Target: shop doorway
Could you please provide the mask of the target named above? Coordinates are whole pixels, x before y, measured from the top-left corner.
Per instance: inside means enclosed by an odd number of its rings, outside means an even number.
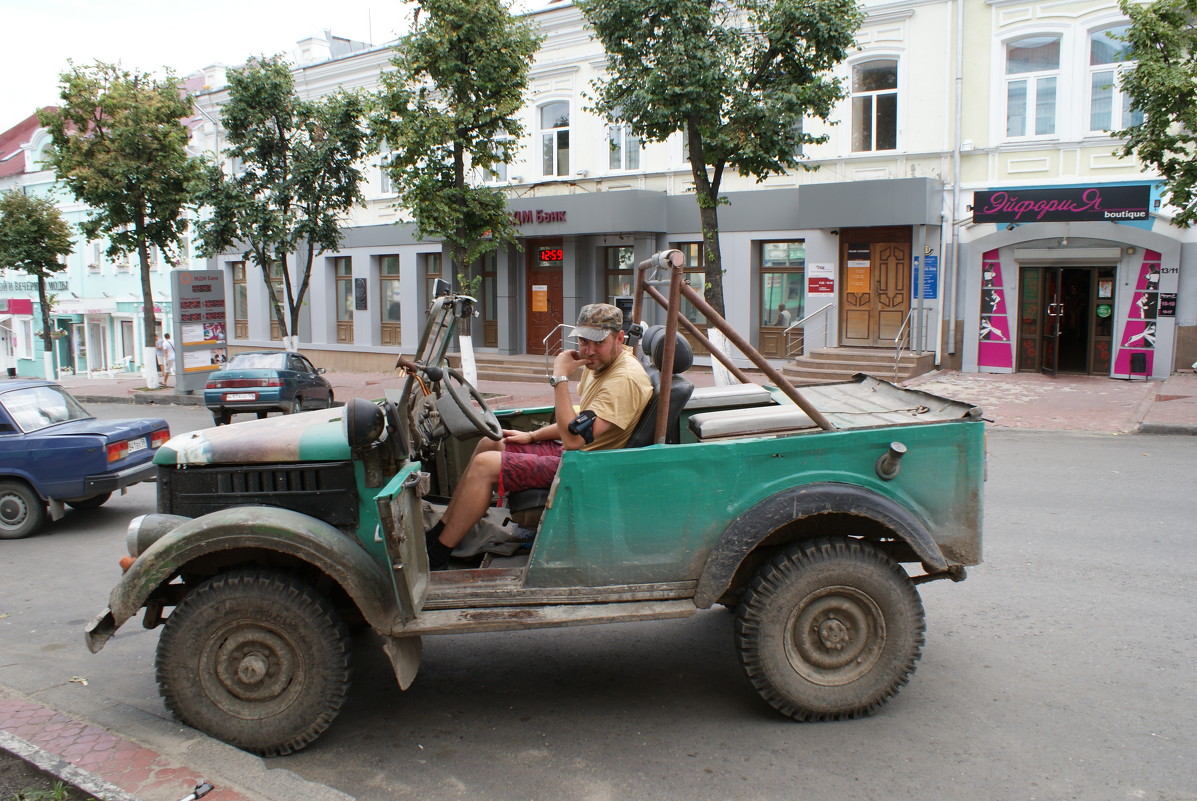
[[[1022,372],[1109,375],[1112,349],[1115,273],[1114,267],[1022,267],[1020,273],[1019,345],[1018,370]]]
[[[525,305],[526,311],[526,352],[530,354],[544,354],[548,351],[555,352],[561,346],[560,332],[553,333],[563,321],[563,242],[559,239],[529,240],[526,249],[527,259]]]
[[[842,286],[840,327],[842,344],[848,346],[893,347],[910,307],[911,241],[909,229],[855,229],[844,231],[841,237]]]

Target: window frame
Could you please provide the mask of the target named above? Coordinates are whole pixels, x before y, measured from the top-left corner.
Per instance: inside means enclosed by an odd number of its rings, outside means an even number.
[[[609,121],[606,125],[606,135],[604,140],[607,147],[604,165],[607,172],[613,173],[622,172],[639,172],[642,168],[642,159],[644,152],[644,145],[642,140],[632,132],[630,125],[624,122]]]
[[[572,111],[570,100],[563,98],[545,99],[536,106],[537,140],[539,144],[541,175],[546,178],[560,178],[570,175],[570,162]],[[566,108],[565,125],[544,126],[544,116],[549,107],[562,105]],[[547,164],[545,147],[551,136],[553,145],[551,152],[552,171],[546,170]],[[564,153],[564,167],[561,162],[561,153]]]
[[[1058,139],[1062,136],[1061,127],[1072,116],[1067,114],[1070,82],[1066,66],[1070,64],[1068,32],[1051,28],[1036,28],[1012,32],[997,43],[998,68],[994,74],[1000,77],[1000,93],[1003,113],[998,121],[1000,138],[1004,141],[1037,141]],[[1010,47],[1018,43],[1040,38],[1055,40],[1058,46],[1056,67],[1049,69],[1035,69],[1014,73],[1009,73]],[[1038,112],[1042,90],[1041,81],[1054,78],[1054,97],[1051,116],[1052,131],[1040,134],[1037,129]],[[1026,83],[1026,91],[1023,102],[1023,133],[1010,133],[1011,115],[1010,90],[1014,83]]]
[[[1092,54],[1093,43],[1096,36],[1115,30],[1128,28],[1131,23],[1123,18],[1089,28],[1086,32],[1082,54],[1086,81],[1086,103],[1085,110],[1087,133],[1091,135],[1109,135],[1110,131],[1122,129],[1138,124],[1142,121],[1142,113],[1130,110],[1129,99],[1123,91],[1121,85],[1123,74],[1137,63],[1133,60],[1113,61],[1094,64]],[[1110,90],[1109,127],[1097,127],[1094,122],[1094,92],[1096,75],[1102,72],[1111,72]],[[1119,119],[1115,123],[1115,115]]]
[[[849,63],[848,87],[849,153],[856,154],[893,153],[900,150],[900,122],[903,72],[900,54],[884,52],[870,52]],[[894,83],[892,88],[860,90],[855,88],[858,70],[880,62],[893,63]],[[878,108],[878,98],[893,97],[893,128],[892,133],[893,148],[877,147],[880,115]],[[870,100],[869,123],[870,147],[857,149],[858,102],[861,98]]]

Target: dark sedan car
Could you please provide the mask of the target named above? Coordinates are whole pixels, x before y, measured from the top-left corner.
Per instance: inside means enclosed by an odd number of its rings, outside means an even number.
[[[152,460],[155,450],[171,436],[167,422],[160,418],[112,420],[98,420],[85,410],[63,387],[51,381],[22,379],[0,382],[0,539],[15,539],[31,535],[43,526],[48,511],[55,521],[65,513],[65,504],[80,509],[96,508],[104,503],[112,493],[157,476]]]
[[[262,419],[272,410],[288,414],[311,409],[328,408],[334,404],[334,394],[331,386],[323,376],[324,368],[317,368],[301,354],[276,351],[255,351],[236,354],[221,370],[211,374],[205,386],[204,395],[205,406],[211,411],[217,425],[227,424],[234,413],[254,412]]]

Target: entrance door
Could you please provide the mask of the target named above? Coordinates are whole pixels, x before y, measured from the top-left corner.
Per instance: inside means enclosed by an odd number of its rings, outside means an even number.
[[[1059,368],[1059,348],[1062,312],[1061,293],[1062,268],[1044,268],[1043,338],[1042,347],[1043,357],[1040,370],[1044,374],[1055,376]]]
[[[875,229],[844,232],[841,252],[843,297],[841,323],[842,345],[893,347],[910,307],[910,230]]]
[[[564,322],[562,314],[563,300],[563,252],[561,240],[536,240],[528,243],[527,251],[526,290],[526,352],[530,354],[544,354],[550,351],[555,352],[561,346],[560,333],[554,334],[554,329]]]
[[[1114,267],[1023,267],[1020,273],[1019,308],[1019,371],[1039,371],[1049,376],[1059,373],[1104,375],[1109,373],[1112,344],[1115,273]]]

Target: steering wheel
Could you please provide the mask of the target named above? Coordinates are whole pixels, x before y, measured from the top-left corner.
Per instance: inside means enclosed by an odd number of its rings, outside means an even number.
[[[480,391],[471,384],[456,369],[445,367],[442,382],[447,392],[461,412],[480,434],[492,440],[498,441],[503,438],[502,428],[494,412],[490,409]],[[472,404],[471,400],[476,401],[482,412]]]

